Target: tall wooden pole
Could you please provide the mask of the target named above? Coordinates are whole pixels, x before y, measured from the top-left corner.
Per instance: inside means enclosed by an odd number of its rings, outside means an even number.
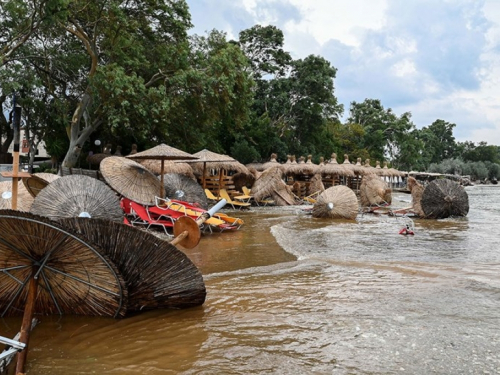
[[[38,278],[35,278],[37,267],[32,268],[32,275],[29,284],[28,296],[27,301],[24,312],[20,333],[20,337],[19,341],[26,344],[26,346],[22,351],[18,353],[16,368],[16,374],[23,374],[26,360],[27,356],[29,336],[31,328],[32,320],[34,314],[38,283]]]

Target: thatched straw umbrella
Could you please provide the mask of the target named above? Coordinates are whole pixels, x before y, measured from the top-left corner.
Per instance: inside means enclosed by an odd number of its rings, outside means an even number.
[[[278,162],[277,159],[277,154],[273,153],[271,156],[270,160],[262,165],[262,171],[263,171],[269,168],[279,166],[277,167],[283,168],[283,165]]]
[[[2,181],[0,184],[0,209],[12,209],[12,181]],[[18,184],[17,206],[17,210],[22,211],[29,211],[34,199],[25,187],[24,184]]]
[[[120,201],[114,191],[103,182],[91,177],[83,175],[68,175],[60,178],[54,181],[41,191],[34,200],[30,212],[37,215],[48,217],[54,220],[71,217],[83,217],[102,218],[122,222],[123,220],[123,211],[120,206]]]
[[[321,176],[318,172],[311,178],[309,188],[309,195],[311,195],[315,194],[319,192],[323,192],[325,189]]]
[[[355,175],[352,168],[348,167],[346,168],[347,164],[343,165],[338,163],[336,153],[332,153],[330,161],[319,168],[319,172],[323,175],[343,176],[350,177],[354,177]]]
[[[125,280],[128,290],[128,312],[135,312],[159,308],[183,308],[201,305],[205,301],[206,291],[202,275],[196,267],[185,254],[166,241],[162,240],[150,233],[128,226],[100,220],[76,218],[63,220],[61,224],[100,246],[117,267]]]
[[[163,175],[165,174],[165,170],[164,165],[166,160],[190,160],[197,159],[197,157],[168,145],[164,144],[160,144],[150,149],[131,155],[126,156],[126,158],[137,160],[157,160],[161,161],[161,165],[160,172],[161,179],[160,196],[164,198],[164,188]]]
[[[137,146],[138,148],[137,144],[132,144],[131,149],[131,153],[130,151],[129,155],[133,155],[137,153],[138,152],[137,150]]]
[[[363,207],[376,206],[387,204],[391,204],[392,200],[392,191],[385,182],[378,176],[374,174],[370,174],[365,176],[364,175],[360,188],[360,202]]]
[[[313,207],[312,213],[313,217],[322,218],[339,218],[353,220],[355,219],[358,213],[358,201],[356,195],[353,190],[346,186],[338,185],[327,189],[319,195],[316,202]]]
[[[421,217],[425,216],[424,212],[421,206],[421,201],[424,188],[414,177],[409,177],[408,180],[407,186],[411,193],[412,199],[412,209],[417,216]]]
[[[203,188],[194,180],[184,175],[172,173],[164,174],[164,180],[166,197],[183,201],[197,204],[204,209],[208,209],[208,203],[206,195]]]
[[[257,179],[252,187],[252,194],[256,201],[260,201],[270,196],[272,197],[276,205],[282,206],[287,205],[292,205],[296,204],[294,196],[290,189],[285,183],[282,178],[283,176],[283,171],[278,167],[272,167],[263,172],[261,176]]]
[[[121,195],[135,202],[145,205],[155,205],[155,197],[159,195],[162,189],[161,182],[157,179],[155,175],[138,163],[132,160],[125,158],[112,156],[112,157],[104,159],[100,167],[100,170],[106,182],[117,192]]]
[[[324,158],[322,155],[319,159],[319,164],[317,165],[322,166],[325,164],[324,159]]]
[[[98,246],[88,241],[84,238],[61,227],[56,223],[48,219],[28,213],[10,210],[1,210],[0,216],[0,310],[2,315],[22,315],[29,297],[33,303],[35,314],[49,315],[54,314],[71,314],[118,317],[124,316],[126,311],[127,291],[124,280],[116,267]]]
[[[24,185],[28,192],[34,197],[44,188],[50,183],[55,180],[61,176],[55,174],[42,172],[40,173],[33,173],[30,177],[26,177],[22,179]]]
[[[452,216],[467,216],[469,209],[468,195],[464,188],[456,182],[448,179],[438,179],[429,183],[425,188],[422,195],[421,205],[426,218],[431,218],[435,219],[446,218]]]
[[[163,167],[163,174],[170,173],[181,174],[186,176],[196,181],[196,178],[191,167],[188,163],[180,162],[169,161],[165,161]],[[143,165],[145,167],[150,171],[156,175],[160,175],[162,172],[162,164],[160,160],[138,160],[139,164]]]
[[[249,169],[249,171],[254,178],[254,182],[251,184],[253,185],[257,179],[261,176],[263,172],[256,169],[252,167],[251,167],[247,169]]]

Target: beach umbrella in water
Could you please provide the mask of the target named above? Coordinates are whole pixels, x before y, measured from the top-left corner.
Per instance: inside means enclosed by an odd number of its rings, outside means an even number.
[[[55,175],[57,174],[47,173],[42,172],[38,173],[31,174],[31,176],[22,178],[23,183],[26,189],[33,197],[37,196],[39,192],[49,184],[61,176]]]
[[[354,220],[358,213],[358,201],[356,195],[353,190],[346,186],[342,185],[338,185],[329,188],[322,192],[318,197],[313,207],[312,213],[313,217],[320,218],[334,218]]]
[[[8,181],[4,181],[0,182],[0,209],[12,209],[12,195],[13,197],[12,180]],[[28,191],[23,184],[18,184],[17,201],[17,210],[22,211],[29,211],[34,200],[32,196]]]
[[[205,285],[201,273],[185,254],[169,243],[151,234],[133,227],[101,220],[76,218],[62,220],[61,225],[83,236],[88,240],[99,245],[118,268],[126,282],[128,290],[128,308],[130,312],[162,308],[182,308],[195,306],[203,304],[206,294]]]
[[[388,187],[387,183],[375,174],[368,174],[363,177],[360,188],[360,202],[363,207],[376,206],[387,204],[391,204],[392,200],[392,190]]]
[[[429,183],[425,188],[422,195],[421,205],[426,218],[432,218],[436,219],[445,218],[452,216],[467,216],[469,209],[468,195],[464,188],[456,182],[448,179],[438,179]]]
[[[37,285],[33,308],[35,314],[47,315],[58,314],[69,314],[116,317],[125,316],[127,295],[124,281],[115,266],[100,248],[78,235],[61,227],[55,222],[43,217],[24,212],[9,210],[0,210],[0,316],[22,315],[28,299],[30,279],[35,279]]]
[[[410,191],[412,198],[412,209],[418,217],[424,217],[425,215],[422,209],[421,202],[422,196],[424,189],[423,185],[421,185],[413,176],[408,178],[407,186]]]
[[[154,174],[140,164],[132,160],[122,157],[112,156],[101,161],[100,170],[104,179],[113,189],[121,195],[135,202],[145,205],[155,205],[155,197],[160,195],[161,189],[161,183]]]
[[[165,193],[167,198],[180,200],[186,202],[198,204],[201,208],[208,209],[208,203],[206,195],[203,188],[194,180],[184,175],[172,173],[164,174]]]
[[[120,202],[116,193],[103,182],[91,177],[83,175],[69,175],[57,179],[51,183],[37,195],[32,205],[30,212],[39,215],[48,217],[55,220],[62,218],[74,217],[103,218],[120,222],[123,220],[123,211],[120,206]]]

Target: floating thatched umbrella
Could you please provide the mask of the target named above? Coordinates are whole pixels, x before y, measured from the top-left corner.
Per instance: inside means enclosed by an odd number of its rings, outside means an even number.
[[[313,207],[312,213],[313,217],[322,218],[338,218],[354,220],[358,213],[358,201],[356,195],[353,190],[346,186],[338,185],[327,189],[319,195],[316,202]]]
[[[203,188],[194,180],[184,175],[172,173],[164,174],[164,180],[166,197],[173,199],[177,199],[191,203],[197,203],[201,207],[208,210],[208,203],[206,195]]]
[[[257,202],[271,196],[277,205],[281,206],[286,205],[292,205],[296,204],[294,196],[290,189],[285,183],[282,178],[283,176],[283,171],[278,167],[272,167],[263,172],[261,176],[257,179],[252,187],[252,194]]]
[[[421,205],[421,201],[424,188],[413,176],[408,178],[407,186],[411,193],[412,199],[412,209],[416,215],[420,217],[424,217],[425,215],[422,209]]]
[[[160,196],[164,198],[164,187],[163,176],[165,173],[164,164],[166,160],[192,160],[198,158],[190,154],[165,144],[161,144],[150,149],[131,155],[125,157],[136,160],[144,160],[148,159],[159,160],[161,161],[160,175],[161,177]]]
[[[0,210],[0,312],[2,316],[11,315],[22,315],[28,296],[28,281],[34,278],[38,286],[34,298],[34,313],[43,315],[60,314],[71,314],[118,317],[124,316],[126,311],[127,292],[124,281],[118,270],[100,248],[68,230],[62,228],[56,223],[46,218],[28,213],[10,210]]]
[[[391,204],[392,200],[392,190],[388,187],[387,183],[378,176],[374,174],[370,174],[363,177],[362,182],[360,188],[360,200],[363,207],[373,206],[377,206],[385,204]]]
[[[425,188],[422,195],[421,205],[426,218],[432,218],[436,219],[449,217],[452,216],[467,216],[469,209],[468,195],[464,188],[456,182],[448,179],[438,179],[429,183]]]
[[[196,267],[185,254],[169,243],[151,234],[133,227],[100,220],[77,218],[63,220],[61,224],[100,246],[117,267],[125,280],[128,290],[128,312],[148,310],[159,308],[183,308],[202,305],[206,296],[206,290],[202,275]]]
[[[43,173],[33,173],[30,177],[26,177],[22,179],[24,185],[28,192],[34,197],[36,197],[40,191],[53,181],[59,178],[61,176],[54,174],[41,172]]]
[[[164,161],[163,172],[164,174],[171,173],[182,174],[196,181],[196,178],[191,167],[188,163],[169,161]],[[138,160],[138,162],[149,170],[156,175],[160,175],[162,172],[162,164],[160,160]]]
[[[75,217],[85,217],[100,218],[122,222],[123,218],[123,214],[118,197],[112,189],[103,182],[91,177],[83,175],[68,175],[60,178],[54,181],[41,191],[36,197],[32,205],[30,212],[41,216],[45,216],[55,220],[62,218]]]
[[[155,205],[155,197],[159,195],[162,189],[161,182],[157,179],[155,175],[138,163],[132,160],[125,158],[112,156],[112,157],[104,159],[100,167],[100,170],[106,182],[117,192],[121,195],[135,202],[145,205]]]
[[[17,199],[17,210],[22,211],[29,211],[34,200],[32,196],[25,187],[24,184],[18,184]],[[12,181],[2,181],[0,184],[0,209],[8,209],[12,208],[12,195],[13,197]]]

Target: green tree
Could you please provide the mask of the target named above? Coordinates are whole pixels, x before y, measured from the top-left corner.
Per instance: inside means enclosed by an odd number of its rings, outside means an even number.
[[[422,128],[420,134],[420,139],[424,145],[422,153],[424,162],[427,166],[431,163],[439,163],[444,160],[455,156],[457,152],[457,145],[453,133],[453,128],[457,125],[438,119],[431,124],[430,126]]]

